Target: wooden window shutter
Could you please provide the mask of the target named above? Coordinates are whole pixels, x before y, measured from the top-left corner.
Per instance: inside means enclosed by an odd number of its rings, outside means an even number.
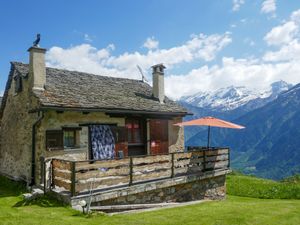
[[[49,150],[60,150],[64,148],[63,145],[63,131],[61,130],[48,130],[50,131],[46,131],[46,148]]]

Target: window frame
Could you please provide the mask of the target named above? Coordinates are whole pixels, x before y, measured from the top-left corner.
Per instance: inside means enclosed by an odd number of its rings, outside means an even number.
[[[74,129],[63,129],[63,143],[64,149],[73,149],[77,147],[78,146],[76,142],[77,138],[76,131],[78,130]],[[73,139],[74,137],[73,144],[72,146],[66,146],[65,139],[65,134],[68,132],[72,132],[73,134]]]
[[[81,130],[81,127],[62,127],[62,129],[52,129],[46,130],[46,149],[49,151],[62,150],[66,150],[64,151],[80,148],[80,142],[78,139],[78,131]],[[65,132],[73,132],[74,136],[74,145],[72,146],[65,146]],[[57,138],[56,142],[58,143],[57,146],[53,147],[50,147],[49,144],[49,136],[47,135],[51,135],[51,133],[55,135],[55,132],[57,136],[55,137]]]

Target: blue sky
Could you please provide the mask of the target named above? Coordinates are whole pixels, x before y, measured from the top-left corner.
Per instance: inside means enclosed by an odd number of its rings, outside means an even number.
[[[140,64],[151,83],[151,75],[150,66],[161,62],[167,64],[166,79],[166,93],[174,99],[201,91],[207,91],[231,85],[243,85],[262,90],[267,89],[270,83],[282,79],[294,84],[300,82],[300,5],[298,0],[209,0],[205,1],[193,0],[177,1],[171,0],[83,1],[18,1],[12,0],[8,1],[0,0],[0,27],[1,31],[0,40],[0,92],[3,93],[10,66],[9,61],[17,61],[28,62],[28,55],[26,51],[34,40],[36,33],[41,33],[42,38],[40,46],[48,49],[46,58],[48,66],[84,71],[98,74],[139,79],[140,77],[135,65]]]

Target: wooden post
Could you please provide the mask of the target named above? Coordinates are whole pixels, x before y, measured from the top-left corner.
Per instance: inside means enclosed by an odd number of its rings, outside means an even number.
[[[134,158],[130,157],[130,166],[129,164],[130,168],[130,175],[129,173],[130,177],[129,185],[132,185],[133,181],[133,159]]]
[[[172,164],[171,171],[171,178],[175,177],[174,176],[174,153],[171,153],[171,161],[172,159],[171,166]]]
[[[47,188],[47,184],[46,173],[47,175],[46,166],[46,161],[43,157],[43,171],[44,175],[43,175],[44,189],[44,196],[46,194]]]
[[[133,181],[133,159],[134,158],[130,157],[130,166],[129,164],[130,168],[130,175],[129,173],[130,176],[129,185],[132,185]]]
[[[206,170],[206,153],[205,155],[206,150],[203,150],[203,172],[207,171]]]
[[[230,169],[230,149],[228,147],[228,169]]]
[[[71,162],[71,195],[72,197],[76,195],[75,185],[76,179],[76,175],[75,171],[76,167],[75,169],[76,165],[76,162],[72,161],[74,162]]]
[[[208,126],[208,137],[207,144],[207,148],[209,151],[210,141],[210,126]]]
[[[50,189],[51,189],[55,186],[54,181],[55,177],[54,176],[54,167],[53,163],[55,159],[52,159],[51,162],[51,180]]]

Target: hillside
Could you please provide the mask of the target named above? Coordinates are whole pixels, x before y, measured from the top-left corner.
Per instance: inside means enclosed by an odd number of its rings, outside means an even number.
[[[300,83],[290,90],[279,95],[278,98],[262,107],[247,113],[233,122],[240,124],[245,125],[247,129],[241,130],[213,129],[213,140],[215,145],[230,146],[232,150],[232,166],[245,172],[268,178],[276,179],[280,179],[300,172],[300,121]],[[206,137],[202,131],[187,140],[189,145],[194,145],[201,144],[201,140]]]
[[[226,189],[227,187],[227,194],[232,195],[239,196],[256,198],[265,199],[300,199],[300,175],[296,175],[288,178],[279,182],[272,180],[264,179],[252,176],[248,176],[238,173],[233,172],[232,174],[228,175],[226,180],[227,184]]]

